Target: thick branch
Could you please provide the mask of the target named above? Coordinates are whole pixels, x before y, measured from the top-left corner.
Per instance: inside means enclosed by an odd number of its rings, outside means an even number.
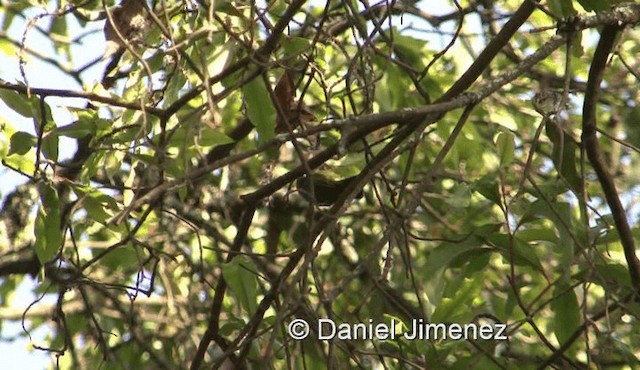
[[[636,291],[640,293],[640,261],[635,252],[635,242],[621,202],[616,189],[615,183],[604,162],[597,135],[597,123],[596,114],[597,102],[601,91],[600,87],[609,55],[614,45],[616,37],[623,27],[616,25],[609,25],[604,27],[591,64],[583,108],[583,125],[582,142],[588,157],[595,171],[604,193],[607,202],[611,210],[620,238],[629,270],[631,281]]]

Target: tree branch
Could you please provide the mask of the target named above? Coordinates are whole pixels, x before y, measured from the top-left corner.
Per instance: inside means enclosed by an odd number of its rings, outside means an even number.
[[[595,171],[604,193],[608,205],[611,210],[615,225],[618,231],[628,266],[631,281],[637,293],[640,293],[640,261],[635,252],[636,248],[634,239],[627,219],[626,213],[618,195],[615,183],[604,162],[597,135],[597,120],[596,115],[597,103],[601,90],[600,86],[602,81],[608,58],[614,46],[616,37],[623,27],[618,25],[608,25],[603,28],[601,36],[595,52],[589,73],[583,108],[583,123],[582,144]]]

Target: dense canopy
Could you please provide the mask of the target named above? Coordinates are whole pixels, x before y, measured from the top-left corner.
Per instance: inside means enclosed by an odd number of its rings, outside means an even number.
[[[34,349],[51,355],[53,368],[147,369],[202,368],[304,369],[347,368],[395,369],[632,368],[640,366],[640,262],[638,258],[640,200],[640,59],[640,4],[604,0],[492,1],[300,1],[28,0],[0,2],[0,53],[0,124],[1,190],[0,239],[0,322],[22,322],[25,337],[44,327],[48,337],[33,341]],[[23,305],[14,294],[32,276],[34,299]]]

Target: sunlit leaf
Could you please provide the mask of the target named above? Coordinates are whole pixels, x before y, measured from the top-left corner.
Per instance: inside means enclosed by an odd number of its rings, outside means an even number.
[[[496,139],[496,148],[501,166],[506,166],[510,165],[513,161],[515,156],[515,139],[514,135],[510,132],[506,131],[500,131]]]
[[[11,109],[17,113],[23,116],[28,118],[33,117],[33,112],[29,100],[24,96],[15,92],[10,90],[0,89],[0,99]]]
[[[20,155],[24,155],[30,150],[36,146],[37,142],[37,138],[30,134],[22,131],[19,131],[14,133],[11,137],[10,142],[10,147],[8,155],[15,154]]]
[[[61,218],[60,211],[60,205],[57,192],[51,185],[42,183],[40,187],[41,191],[41,204],[37,213],[36,217],[34,233],[36,238],[34,248],[37,256],[41,264],[48,262],[57,254],[62,242]]]

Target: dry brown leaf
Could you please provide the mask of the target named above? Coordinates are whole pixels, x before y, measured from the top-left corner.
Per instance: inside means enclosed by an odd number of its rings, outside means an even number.
[[[304,125],[310,122],[315,121],[315,117],[311,111],[305,106],[304,102],[299,102],[295,100],[296,92],[294,83],[289,71],[286,69],[282,76],[278,82],[274,90],[276,101],[280,109],[277,109],[277,115],[275,133],[285,133],[293,130],[302,124]]]

